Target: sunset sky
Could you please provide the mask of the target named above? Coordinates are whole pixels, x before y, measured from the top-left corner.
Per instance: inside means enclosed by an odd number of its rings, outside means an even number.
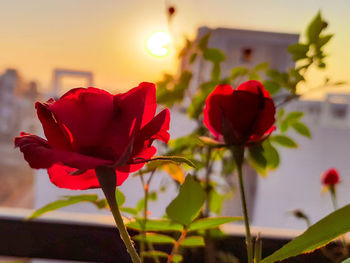
[[[143,81],[157,81],[164,72],[175,71],[176,63],[174,55],[164,58],[156,58],[149,55],[144,49],[144,40],[152,31],[167,30],[167,24],[165,8],[166,4],[163,0],[131,0],[127,1],[117,0],[29,0],[0,0],[0,73],[9,67],[18,69],[25,80],[38,80],[41,90],[49,90],[53,68],[63,68],[94,71],[95,77],[95,86],[115,92],[128,89]],[[320,9],[324,17],[330,24],[328,32],[336,34],[327,51],[329,55],[327,73],[332,79],[350,82],[350,0],[297,0],[293,1],[279,0],[169,0],[168,3],[176,6],[176,14],[173,21],[172,33],[179,44],[183,35],[194,37],[198,26],[242,28],[267,31],[299,33],[305,29],[307,24]],[[350,90],[350,85],[339,90]],[[314,95],[319,98],[322,93]]]

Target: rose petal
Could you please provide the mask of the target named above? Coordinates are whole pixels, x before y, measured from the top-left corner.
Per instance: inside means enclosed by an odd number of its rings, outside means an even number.
[[[269,93],[259,81],[253,80],[249,80],[239,85],[236,90],[246,91],[252,93],[256,95],[260,95],[262,93],[265,98],[271,98]]]
[[[58,120],[57,121],[65,125],[72,135],[73,139],[73,143],[76,151],[84,152],[85,149],[88,149],[93,146],[99,145],[104,138],[105,134],[113,116],[113,96],[107,92],[91,87],[87,89],[81,88],[73,89],[63,95],[60,99],[49,106],[49,110],[54,113]]]
[[[229,108],[230,104],[230,97],[234,91],[230,85],[218,85],[210,95],[208,96],[203,113],[204,120],[203,121],[205,125],[213,135],[218,139],[222,133],[222,116],[224,108]]]
[[[170,113],[168,109],[165,109],[158,114],[147,124],[142,128],[136,140],[140,141],[138,142],[143,142],[147,140],[150,140],[150,144],[151,144],[153,140],[157,139],[162,141],[166,143],[168,143],[168,142],[170,138],[170,134],[168,133],[170,120]]]
[[[88,170],[81,174],[77,175],[70,175],[77,169],[62,165],[56,164],[49,168],[48,171],[49,176],[52,183],[59,187],[74,190],[84,190],[94,188],[99,188],[100,186],[99,182],[96,176],[95,170],[93,169]],[[128,177],[129,173],[125,173],[116,171],[117,181],[118,186],[122,184]]]
[[[157,150],[154,146],[150,146],[152,147],[146,147],[142,149],[139,153],[133,156],[133,158],[134,160],[141,159],[147,160],[154,156]],[[120,167],[116,167],[116,171],[127,173],[134,172],[142,168],[145,164],[145,162],[141,163],[139,163],[133,164],[133,163]]]
[[[103,165],[109,165],[112,163],[109,161],[100,159],[84,155],[74,152],[56,149],[51,148],[47,141],[35,135],[28,134],[23,132],[20,137],[15,137],[15,146],[20,148],[21,151],[24,155],[25,160],[28,162],[31,167],[36,169],[43,168],[48,168],[57,163],[62,163],[69,166],[79,169],[85,170],[97,167]]]
[[[43,127],[44,132],[47,139],[51,147],[53,147],[59,149],[63,149],[67,150],[71,149],[69,142],[69,138],[68,140],[58,124],[55,120],[53,115],[52,112],[47,109],[47,106],[41,103],[37,102],[35,105],[37,112],[38,117]]]

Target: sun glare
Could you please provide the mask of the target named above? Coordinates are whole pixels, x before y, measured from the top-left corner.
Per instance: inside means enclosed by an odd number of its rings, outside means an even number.
[[[151,55],[155,57],[165,57],[169,55],[171,51],[171,43],[172,41],[170,36],[167,32],[163,31],[158,31],[153,33],[152,33],[146,38],[145,45],[146,51]]]

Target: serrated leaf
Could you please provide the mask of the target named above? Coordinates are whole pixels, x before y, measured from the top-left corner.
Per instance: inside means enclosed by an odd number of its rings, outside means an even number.
[[[261,263],[271,263],[283,260],[303,253],[307,253],[312,251],[325,245],[334,239],[343,234],[350,231],[350,204],[344,207],[335,211],[319,221],[315,224],[308,228],[305,232],[288,243],[280,249],[275,252],[271,255],[261,261]]]
[[[292,127],[300,134],[306,137],[312,138],[311,137],[311,133],[308,127],[304,124],[300,122],[294,122],[296,123],[292,123]]]
[[[166,212],[169,218],[175,222],[179,223],[186,226],[190,224],[197,216],[199,214],[200,210],[204,203],[205,199],[205,194],[203,189],[199,182],[197,182],[193,176],[188,175],[185,180],[185,182],[181,185],[178,196],[172,201],[166,209]]]
[[[147,219],[146,222],[145,227],[145,231],[165,231],[163,232],[170,231],[168,232],[175,231],[182,231],[184,227],[180,224],[171,221],[167,219],[156,219],[158,220],[151,219]],[[129,222],[126,227],[136,230],[141,231],[144,229],[142,227],[145,221],[142,219],[137,219],[137,220]]]
[[[157,160],[158,161],[170,161],[178,163],[184,163],[194,168],[196,168],[195,164],[190,160],[184,157],[178,156],[156,156],[152,157],[151,161]]]
[[[38,217],[48,212],[54,211],[58,209],[76,204],[82,202],[90,202],[96,205],[95,203],[98,199],[98,196],[95,194],[88,194],[86,195],[66,196],[62,197],[65,199],[61,200],[58,200],[50,203],[37,210],[28,217],[28,219],[33,219]]]
[[[273,135],[275,136],[270,136],[270,140],[279,144],[282,146],[290,148],[297,148],[298,146],[295,141],[288,137],[283,135]]]
[[[205,246],[205,242],[203,237],[201,236],[192,236],[185,238],[181,244],[180,245],[184,247],[198,247]]]
[[[143,234],[136,235],[132,237],[133,239],[133,240],[146,242],[150,243],[161,244],[173,244],[177,241],[176,240],[169,236],[161,234],[151,233],[146,233],[145,235]]]
[[[203,230],[208,229],[215,228],[223,224],[229,223],[231,222],[235,222],[244,219],[241,217],[208,217],[210,218],[205,218],[199,219],[190,224],[188,231],[192,231]]]
[[[216,48],[206,48],[203,53],[203,57],[204,59],[215,63],[219,63],[225,60],[226,58],[224,53],[220,50]]]
[[[269,95],[273,95],[277,93],[279,92],[277,91],[279,91],[281,87],[279,83],[274,81],[265,81],[264,84],[265,89],[271,94]]]
[[[116,193],[115,191],[116,196],[116,200],[119,207],[122,207],[125,202],[125,196],[117,187],[116,189]]]

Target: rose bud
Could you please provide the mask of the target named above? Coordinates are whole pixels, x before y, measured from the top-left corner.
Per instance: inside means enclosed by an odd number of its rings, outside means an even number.
[[[170,6],[168,9],[168,13],[170,17],[171,16],[175,13],[175,7],[174,6]]]
[[[321,179],[321,183],[325,186],[333,186],[339,183],[340,182],[340,178],[339,174],[337,170],[333,168],[331,168],[322,174]]]
[[[169,128],[170,114],[167,108],[155,116],[156,110],[156,90],[153,83],[141,83],[139,86],[125,93],[113,95],[103,90],[90,87],[73,89],[69,91],[56,101],[51,99],[44,103],[37,102],[35,106],[47,140],[28,133],[21,133],[19,137],[15,137],[15,146],[19,147],[29,165],[33,168],[47,168],[51,182],[60,187],[70,189],[86,189],[100,187],[94,168],[102,166],[107,166],[116,169],[117,185],[121,185],[127,178],[129,174],[142,168],[144,164],[139,160],[149,159],[155,154],[156,149],[151,143],[156,139],[167,143],[169,139]]]
[[[207,98],[204,110],[204,123],[211,133],[215,136],[216,140],[223,141],[229,145],[245,145],[263,140],[272,133],[275,128],[273,125],[275,121],[275,105],[269,94],[260,82],[254,80],[250,80],[241,84],[235,90],[229,85],[218,85],[212,93]]]

